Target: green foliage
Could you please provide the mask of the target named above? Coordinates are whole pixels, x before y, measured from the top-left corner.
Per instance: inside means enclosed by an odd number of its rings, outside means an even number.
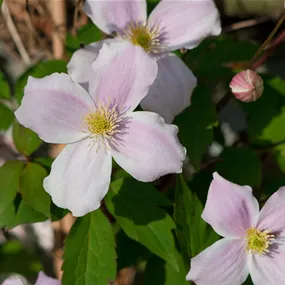
[[[166,261],[177,271],[179,270],[176,254],[176,250],[174,242],[174,238],[171,230],[175,228],[175,224],[169,215],[158,206],[163,206],[169,204],[168,200],[161,194],[149,185],[142,184],[133,179],[121,179],[114,181],[111,185],[111,189],[106,198],[106,205],[108,209],[116,219],[119,224],[128,236],[142,244],[154,253]]]
[[[211,99],[211,95],[209,91],[206,87],[202,86],[198,86],[195,90],[192,96],[192,103],[190,107],[185,110],[182,114],[177,117],[174,123],[179,126],[179,131],[178,135],[181,142],[187,149],[187,154],[190,159],[190,163],[198,170],[200,166],[201,160],[207,148],[213,140],[213,133],[212,126],[217,120],[215,108]]]
[[[179,267],[179,271],[174,270],[171,265],[160,258],[154,255],[151,257],[147,263],[144,275],[144,285],[171,285],[175,284],[184,285],[190,284],[185,279],[187,272],[184,267],[183,262],[181,257],[177,252],[177,259]]]
[[[25,203],[35,210],[45,215],[46,217],[50,217],[50,196],[45,191],[43,187],[43,179],[47,176],[47,172],[43,167],[38,164],[34,163],[28,163],[25,168],[22,174],[20,181],[20,192]]]
[[[14,115],[12,111],[5,105],[1,103],[0,104],[0,131],[5,130],[7,130],[12,123],[14,119]]]
[[[29,129],[21,125],[16,121],[15,121],[13,125],[13,137],[14,143],[18,151],[26,156],[30,156],[33,152],[37,150],[42,143],[41,139],[38,136],[38,135]]]
[[[25,164],[19,161],[9,161],[11,162],[6,162],[0,169],[0,179],[1,183],[0,200],[0,217],[4,215],[5,212],[9,209],[11,209],[11,206],[17,194],[17,193],[19,186],[20,178],[24,165]]]
[[[68,50],[73,52],[80,48],[81,45],[87,45],[97,41],[101,40],[102,36],[101,32],[95,25],[91,24],[87,24],[79,29],[77,32],[76,38],[69,33],[67,36],[66,42],[66,46]]]
[[[10,89],[9,85],[5,78],[3,73],[1,71],[0,73],[0,99],[5,99],[7,100],[11,98]],[[1,2],[0,4],[1,6]]]
[[[201,251],[214,242],[218,239],[218,235],[212,230],[208,227],[206,223],[202,220],[201,216],[203,209],[203,205],[197,197],[188,187],[181,174],[177,179],[175,194],[175,198],[174,217],[176,225],[176,231],[179,244],[183,253],[186,264],[189,262],[190,258],[195,256]]]
[[[28,77],[31,76],[37,78],[41,78],[56,72],[59,73],[66,73],[66,62],[62,60],[48,60],[50,61],[46,61],[40,62],[33,66],[24,73],[17,81],[15,87],[15,96],[19,104],[21,103],[22,98],[24,94],[24,89],[27,83]]]
[[[233,182],[242,185],[259,186],[261,182],[261,162],[258,156],[254,151],[244,148],[226,148],[221,155],[221,161],[217,162],[216,169],[220,175]]]
[[[114,280],[116,275],[116,264],[115,260],[116,256],[115,249],[115,243],[111,226],[108,220],[100,210],[97,210],[81,218],[77,219],[66,241],[64,249],[64,262],[62,268],[64,272],[62,282],[63,285],[88,285],[90,284],[107,285],[109,280]]]

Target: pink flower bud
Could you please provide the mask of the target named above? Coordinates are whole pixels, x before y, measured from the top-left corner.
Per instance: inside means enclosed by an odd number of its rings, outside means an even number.
[[[263,82],[262,78],[254,71],[250,70],[246,70],[241,72],[234,76],[230,84],[230,87],[232,92],[238,100],[245,102],[252,102],[257,100],[262,94],[264,89]]]

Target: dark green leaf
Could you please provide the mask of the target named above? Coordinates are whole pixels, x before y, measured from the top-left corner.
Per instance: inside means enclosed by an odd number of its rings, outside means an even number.
[[[51,202],[50,210],[51,216],[51,220],[53,221],[57,221],[62,219],[69,211],[66,209],[60,208],[56,206],[56,205]]]
[[[184,267],[184,265],[181,256],[180,257],[177,252],[177,258],[179,266],[179,271],[175,271],[171,265],[160,258],[154,255],[151,257],[147,263],[146,268],[144,275],[144,284],[147,285],[175,285],[173,284],[182,285],[186,284],[185,285],[189,284],[186,280],[186,275],[187,273]]]
[[[17,192],[19,188],[19,181],[24,165],[24,163],[19,161],[7,161],[0,169],[0,179],[1,183],[0,200],[0,216],[3,215],[3,211],[6,211],[7,207],[10,207],[16,196]]]
[[[43,270],[43,266],[41,264],[40,259],[38,255],[32,252],[27,250],[23,244],[19,241],[15,240],[11,240],[6,243],[0,246],[0,273],[11,274],[12,272],[23,275],[29,278],[35,278],[40,270]]]
[[[116,264],[115,260],[116,256],[115,249],[115,243],[111,225],[108,220],[100,210],[97,210],[77,220],[73,226],[67,239],[66,240],[63,257],[64,261],[62,269],[64,270],[62,282],[63,285],[90,285],[88,284],[104,285],[108,284],[108,281],[115,279],[116,273]]]
[[[242,148],[226,148],[220,156],[222,160],[217,163],[216,168],[217,172],[225,178],[229,180],[234,183],[242,185],[259,186],[261,182],[261,163],[259,158],[257,154],[253,151],[248,149]]]
[[[33,162],[35,162],[43,166],[44,167],[46,168],[44,169],[50,170],[51,168],[52,162],[53,164],[54,159],[50,157],[35,157],[37,158],[33,159]]]
[[[24,87],[26,86],[28,77],[31,76],[37,78],[41,78],[43,77],[51,74],[57,72],[59,73],[66,72],[66,62],[61,60],[51,60],[49,61],[45,61],[38,63],[32,67],[21,76],[17,81],[15,87],[15,95],[18,102],[20,105],[23,96],[24,94]]]
[[[34,163],[28,163],[25,168],[22,174],[20,181],[20,192],[22,195],[23,201],[35,210],[43,214],[48,217],[50,217],[50,197],[43,187],[43,179],[47,176],[47,172],[43,167],[38,164]]]
[[[105,200],[108,210],[116,217],[117,221],[128,236],[147,247],[148,249],[168,262],[173,266],[175,270],[179,270],[176,258],[176,250],[174,242],[174,238],[171,230],[175,228],[175,224],[168,214],[156,205],[165,205],[166,203],[165,199],[162,194],[158,192],[149,185],[138,182],[133,179],[120,179],[115,181],[111,184],[111,188]]]
[[[177,227],[176,231],[178,240],[182,251],[184,255],[184,259],[187,265],[191,257],[193,257],[199,253],[204,249],[211,243],[215,242],[219,237],[208,227],[206,223],[201,217],[202,212],[203,208],[202,204],[196,195],[191,192],[184,180],[183,176],[179,175],[177,178],[177,181],[175,193],[175,198],[174,217]]]
[[[211,95],[208,89],[202,86],[198,86],[195,90],[192,97],[192,103],[190,107],[186,109],[183,113],[176,118],[175,123],[179,128],[179,132],[178,135],[182,144],[186,147],[188,155],[190,159],[190,163],[197,169],[200,167],[200,163],[203,156],[208,147],[211,143],[213,139],[213,131],[211,127],[217,120],[216,115],[215,107],[211,99]]]
[[[37,134],[30,130],[30,129],[26,128],[15,121],[13,125],[13,139],[16,147],[18,151],[26,156],[30,156],[33,152],[37,150],[42,143],[41,139],[39,138]]]
[[[0,99],[10,99],[11,97],[10,92],[10,88],[7,81],[6,80],[3,74],[3,73],[0,72]],[[1,6],[1,2],[0,4]]]
[[[14,119],[14,115],[12,111],[7,107],[4,104],[0,103],[0,131],[3,130],[7,130],[12,123]]]

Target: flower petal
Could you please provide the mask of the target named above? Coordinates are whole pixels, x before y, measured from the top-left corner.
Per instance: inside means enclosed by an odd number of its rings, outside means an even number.
[[[49,277],[46,275],[41,271],[41,273],[40,271],[37,279],[35,285],[61,285],[61,282],[60,281],[53,278]]]
[[[212,226],[215,231],[222,236],[229,237],[242,237],[245,235],[245,231],[256,224],[258,218],[259,208],[258,202],[252,194],[252,189],[248,186],[240,186],[229,181],[220,176],[218,173],[213,173],[213,180],[210,186],[206,203],[202,216],[203,219]]]
[[[268,229],[272,232],[279,232],[284,231],[285,227],[285,187],[281,187],[280,189],[271,196],[260,211],[259,220],[257,224],[257,227],[261,229]]]
[[[3,285],[23,285],[25,284],[24,280],[21,277],[17,276],[13,276],[15,277],[10,277],[4,281],[5,282],[1,284]]]
[[[138,46],[134,46],[125,40],[117,43],[104,43],[102,48],[99,53],[97,60],[93,63],[91,75],[89,83],[90,93],[96,102],[112,102],[123,109],[133,110],[147,94],[150,86],[152,85],[157,75],[157,65],[156,61],[146,54],[142,48]]]
[[[285,265],[285,252],[278,249],[274,249],[273,251],[268,254],[263,255],[259,255],[253,254],[250,260],[250,272],[253,283],[259,285],[279,285],[284,284],[285,276],[284,263]]]
[[[153,181],[164,175],[171,173],[181,173],[182,169],[182,165],[185,158],[186,152],[179,142],[177,136],[178,129],[177,126],[165,124],[163,118],[154,113],[148,112],[136,112],[128,114],[129,123],[128,121],[125,132],[121,137],[121,141],[113,147],[112,153],[113,157],[119,165],[139,181],[145,181],[143,182]]]
[[[89,212],[98,209],[101,201],[106,194],[109,188],[112,163],[111,154],[102,145],[99,149],[88,139],[72,144],[66,146],[56,159],[52,165],[50,176],[44,179],[44,188],[51,196],[53,201],[57,206],[68,209],[72,212],[74,216],[82,216]]]
[[[146,1],[144,0],[86,0],[84,6],[84,12],[88,15],[95,25],[105,33],[110,34],[113,32],[118,32],[124,29],[129,23],[134,22],[144,22],[146,19]]]
[[[175,116],[179,114],[190,105],[190,99],[193,91],[196,86],[197,81],[190,69],[186,66],[182,60],[172,53],[171,55],[161,58],[158,62],[158,72],[157,77],[154,83],[150,88],[149,92],[145,98],[141,102],[141,107],[145,110],[156,112],[164,118],[168,124],[174,120]]]
[[[22,103],[15,113],[16,117],[21,124],[37,133],[44,141],[51,143],[66,143],[75,142],[87,136],[82,125],[82,119],[94,105],[92,99],[86,91],[79,85],[73,82],[68,75],[55,73],[40,79],[29,77],[27,85],[25,88]]]
[[[71,77],[74,82],[79,83],[83,83],[88,82],[89,76],[90,70],[91,72],[92,63],[95,61],[104,42],[105,41],[100,41],[88,45],[83,48],[81,48],[75,52],[74,53],[72,57],[67,66],[68,73]]]
[[[216,242],[191,260],[191,268],[185,279],[193,281],[198,285],[240,285],[245,281],[249,273],[247,262],[247,256],[244,241],[241,239],[235,239],[225,238]]]
[[[219,13],[215,5],[213,0],[161,0],[149,17],[149,22],[152,27],[157,27],[160,34],[160,41],[161,43],[167,51],[183,48],[191,49],[199,45],[202,40],[211,35],[219,35],[221,31],[221,27]]]

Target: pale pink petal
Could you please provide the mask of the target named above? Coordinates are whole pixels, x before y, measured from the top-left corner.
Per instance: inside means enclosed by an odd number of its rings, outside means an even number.
[[[186,279],[195,282],[196,285],[241,285],[246,279],[249,273],[248,264],[248,258],[246,252],[244,241],[241,239],[235,239],[225,238],[218,241],[203,251],[191,260],[191,267]]]
[[[123,109],[133,110],[147,94],[150,86],[152,85],[157,75],[157,65],[156,61],[146,54],[142,48],[138,46],[134,46],[125,40],[117,43],[104,43],[102,48],[99,53],[97,59],[93,64],[89,84],[91,97],[92,96],[96,103],[105,102],[110,102],[115,104]]]
[[[146,0],[86,0],[84,6],[84,11],[90,18],[97,27],[107,34],[111,34],[113,32],[118,32],[123,30],[126,26],[132,22],[144,22],[146,19]]]
[[[61,208],[67,208],[72,212],[74,216],[82,216],[100,207],[100,202],[106,194],[109,188],[112,163],[111,154],[103,146],[99,147],[90,139],[85,139],[85,140],[72,144],[67,145],[52,164],[51,172],[49,176],[44,179],[44,188],[51,196],[54,203]]]
[[[44,141],[51,143],[67,143],[74,142],[86,137],[86,133],[82,123],[84,117],[94,105],[92,98],[89,95],[81,86],[73,82],[69,76],[65,74],[54,73],[41,79],[37,79],[30,77],[24,91],[24,96],[21,105],[15,113],[16,117],[21,124],[37,133]]]
[[[46,275],[45,274],[45,273],[41,271],[41,273],[40,271],[37,279],[35,285],[61,285],[61,282],[60,281],[53,278],[49,277]]]
[[[281,187],[280,189],[271,196],[260,211],[259,220],[257,224],[257,227],[264,230],[267,229],[273,232],[279,232],[284,231],[285,227],[285,187]]]
[[[248,186],[242,186],[232,183],[221,177],[218,173],[214,173],[212,182],[210,186],[206,203],[202,216],[203,219],[212,226],[215,231],[222,236],[229,237],[244,237],[246,229],[255,226],[258,218],[259,210],[258,202],[252,194],[252,189]]]
[[[141,107],[145,110],[156,112],[164,118],[168,124],[174,120],[175,116],[179,114],[190,105],[190,99],[193,91],[196,86],[197,81],[190,69],[186,66],[182,60],[172,53],[171,55],[161,58],[158,62],[158,72],[157,77],[154,83],[150,88],[148,95],[141,101]]]
[[[250,263],[250,272],[253,283],[257,285],[283,285],[285,281],[285,252],[280,250],[279,246],[273,243],[270,253],[264,255],[260,255],[254,254],[251,256]]]
[[[4,281],[5,282],[1,284],[3,285],[23,285],[25,284],[23,279],[21,277],[15,276],[14,277],[10,277]]]
[[[163,118],[154,113],[148,112],[134,112],[127,115],[129,121],[126,125],[126,129],[123,132],[118,143],[112,146],[112,155],[116,162],[125,170],[138,180],[146,182],[155,180],[164,175],[171,173],[181,173],[183,161],[184,161],[186,152],[179,142],[177,136],[178,129],[177,126],[165,124]]]
[[[92,64],[96,59],[102,46],[104,41],[99,41],[86,46],[83,48],[81,48],[75,52],[74,53],[72,57],[67,66],[68,72],[74,82],[81,83],[83,83],[88,82],[89,78],[89,74],[91,70]]]
[[[202,40],[212,35],[219,35],[221,31],[221,27],[219,13],[215,5],[213,0],[161,0],[155,9],[154,9],[149,18],[149,22],[152,27],[157,27],[160,34],[160,42],[167,51],[183,48],[191,49],[199,45]]]

